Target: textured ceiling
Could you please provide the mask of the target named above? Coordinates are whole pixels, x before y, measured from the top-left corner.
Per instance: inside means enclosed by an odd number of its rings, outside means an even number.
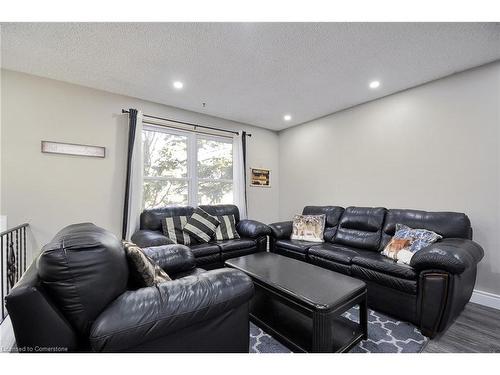
[[[500,58],[500,24],[457,23],[128,23],[25,23],[1,25],[2,67],[123,94],[276,130],[302,123],[321,116]],[[379,90],[369,90],[368,84],[373,78],[382,81]],[[178,91],[171,87],[174,80],[184,81],[184,90]],[[289,122],[283,122],[283,116],[288,112],[294,118]]]

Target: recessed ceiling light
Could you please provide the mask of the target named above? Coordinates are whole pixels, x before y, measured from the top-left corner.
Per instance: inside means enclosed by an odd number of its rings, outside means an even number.
[[[292,117],[290,116],[292,115],[286,114],[288,115],[284,115],[284,117],[283,117],[285,121],[290,121]]]
[[[375,80],[375,81],[370,82],[369,87],[373,89],[375,89],[379,87],[380,85],[380,81]]]
[[[180,81],[177,81],[173,82],[173,84],[174,88],[178,89],[182,89],[183,87],[183,83]]]

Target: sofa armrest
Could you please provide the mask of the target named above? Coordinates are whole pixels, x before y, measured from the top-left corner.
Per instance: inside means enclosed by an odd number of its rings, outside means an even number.
[[[179,330],[221,315],[248,302],[253,295],[253,284],[250,278],[242,272],[232,269],[218,269],[193,276],[159,284],[155,287],[149,287],[126,292],[120,296],[103,311],[95,321],[92,327],[90,337],[91,348],[95,351],[118,352],[129,348],[133,348],[168,335],[173,334]],[[171,340],[175,340],[174,334]]]
[[[457,238],[448,238],[433,244],[415,253],[411,259],[410,264],[412,267],[419,271],[433,269],[438,269],[446,271],[452,274],[461,274],[467,269],[476,266],[479,261],[483,258],[484,252],[481,246],[472,240]]]
[[[163,269],[170,275],[188,271],[194,269],[196,266],[195,258],[191,250],[187,246],[178,244],[167,245],[143,248],[144,253],[154,260]]]
[[[158,231],[148,230],[140,230],[132,234],[131,241],[141,248],[157,246],[172,244],[176,243],[170,239],[162,234],[162,233]]]
[[[241,237],[252,238],[256,238],[265,236],[270,235],[271,232],[269,227],[265,224],[258,221],[252,220],[240,220],[236,226],[236,230]]]
[[[269,224],[269,226],[271,230],[271,234],[273,238],[277,240],[282,239],[290,239],[292,233],[293,227],[293,221],[283,221],[285,222],[280,222]]]
[[[19,281],[5,298],[6,306],[13,328],[17,346],[20,352],[50,352],[52,348],[58,347],[63,351],[73,352],[78,350],[79,342],[78,336],[74,329],[62,313],[46,294],[46,292],[39,285],[36,263],[37,259],[35,259]]]

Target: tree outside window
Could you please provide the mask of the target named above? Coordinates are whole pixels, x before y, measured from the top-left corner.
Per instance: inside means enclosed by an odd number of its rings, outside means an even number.
[[[233,203],[233,154],[231,139],[219,137],[205,136],[193,133],[168,131],[168,130],[149,127],[143,130],[144,174],[144,208],[152,208],[170,205],[188,205]]]

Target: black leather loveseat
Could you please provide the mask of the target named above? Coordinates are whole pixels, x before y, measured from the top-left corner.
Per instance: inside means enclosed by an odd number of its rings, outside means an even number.
[[[129,270],[125,252],[120,241],[111,233],[90,223],[69,225],[59,232],[52,241],[43,248],[41,253],[6,298],[6,304],[12,323],[19,352],[52,352],[73,351],[122,352],[248,352],[249,340],[248,302],[253,295],[253,283],[244,273],[230,269],[206,271],[195,266],[194,256],[188,248],[182,245],[168,245],[144,249],[146,253],[162,267],[173,280],[152,287],[134,288],[129,287]]]
[[[200,205],[199,207],[211,215],[221,216],[224,215],[234,215],[236,224],[236,229],[241,239],[226,240],[224,241],[212,241],[208,243],[191,245],[190,248],[195,257],[196,265],[207,269],[222,268],[225,260],[262,251],[266,251],[267,247],[267,238],[270,233],[269,226],[254,220],[240,220],[240,215],[237,206],[233,205]],[[141,247],[148,247],[169,244],[174,242],[162,234],[162,222],[166,217],[183,216],[191,216],[195,208],[188,206],[170,206],[146,210],[140,215],[140,230],[135,233],[131,239],[134,243]]]
[[[303,210],[303,214],[326,214],[326,225],[324,235],[325,243],[319,243],[291,240],[292,221],[271,224],[272,235],[271,244],[271,251],[307,262],[364,280],[368,287],[368,303],[372,308],[417,325],[423,334],[432,337],[444,330],[462,310],[471,297],[476,279],[476,266],[483,256],[483,249],[476,243],[472,241],[472,231],[469,219],[465,214],[448,212],[429,212],[413,210],[358,207],[316,206],[306,206]],[[441,235],[443,239],[419,251],[413,256],[409,265],[400,264],[380,254],[395,232],[396,223],[404,224],[413,228],[422,228],[434,231]]]

